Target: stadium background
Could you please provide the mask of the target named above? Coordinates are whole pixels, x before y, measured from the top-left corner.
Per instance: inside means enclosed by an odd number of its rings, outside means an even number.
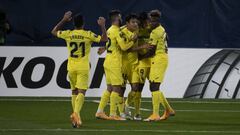
[[[160,9],[162,13],[162,17],[161,22],[169,35],[170,64],[162,89],[167,97],[179,98],[186,97],[192,97],[199,98],[199,96],[204,99],[204,92],[208,89],[206,84],[214,82],[211,78],[223,76],[221,80],[214,83],[212,89],[219,94],[222,90],[225,94],[222,98],[239,98],[240,94],[239,67],[240,67],[239,56],[239,51],[234,51],[240,49],[240,2],[237,0],[185,0],[178,1],[174,0],[130,0],[132,1],[124,0],[103,1],[93,0],[56,0],[52,1],[46,0],[33,1],[29,0],[0,0],[0,8],[4,10],[7,14],[8,19],[11,25],[12,31],[7,37],[7,44],[0,49],[0,65],[1,71],[0,86],[1,84],[0,96],[71,96],[64,90],[70,86],[66,80],[66,71],[62,68],[67,57],[64,41],[53,37],[50,32],[66,11],[71,10],[75,13],[80,12],[85,15],[86,23],[86,29],[89,29],[99,34],[99,29],[95,20],[100,16],[107,17],[108,11],[112,9],[121,9],[123,16],[132,12],[150,11],[152,9]],[[91,73],[89,96],[100,96],[103,89],[106,89],[102,68],[103,56],[98,56],[96,53],[97,46],[92,51],[91,62],[92,66]],[[205,73],[210,73],[210,77],[204,76],[197,76],[198,71],[202,71],[204,63],[211,60],[213,55],[222,49],[230,49],[234,52],[228,57],[221,54],[220,62],[214,63],[216,65],[213,71],[209,72],[205,69]],[[56,64],[55,68],[46,79],[44,75],[46,71],[42,61],[35,62],[31,73],[27,80],[22,77],[26,72],[26,64],[41,57],[45,57],[49,58]],[[13,67],[9,64],[21,56],[23,60],[18,66]],[[149,97],[148,84],[145,86],[143,96]],[[73,28],[71,22],[64,27],[66,29]],[[211,98],[215,98],[215,93],[210,92]],[[229,80],[235,83],[224,83]],[[16,85],[8,84],[15,82],[16,80]],[[235,74],[234,77],[227,77],[233,74]],[[58,76],[59,70],[62,76]],[[186,89],[188,91],[184,97]],[[191,85],[196,87],[189,88]],[[229,85],[234,86],[229,88]],[[204,82],[204,89],[202,85]]]
[[[52,37],[50,33],[52,28],[62,17],[65,11],[72,10],[74,14],[80,12],[86,16],[86,28],[99,33],[99,29],[97,25],[96,20],[99,16],[103,16],[107,18],[108,11],[112,9],[121,9],[123,16],[129,13],[134,12],[149,11],[153,9],[160,9],[162,13],[162,22],[170,38],[169,46],[172,47],[197,48],[239,48],[240,38],[240,2],[237,0],[183,0],[179,1],[175,0],[128,0],[113,0],[109,1],[89,0],[39,0],[35,1],[29,0],[0,0],[0,8],[6,11],[13,30],[12,34],[8,36],[8,43],[12,45],[22,45],[24,46],[29,45],[34,46],[39,45],[43,46],[56,45],[64,45],[64,43],[57,39]],[[71,28],[70,24],[65,28]]]

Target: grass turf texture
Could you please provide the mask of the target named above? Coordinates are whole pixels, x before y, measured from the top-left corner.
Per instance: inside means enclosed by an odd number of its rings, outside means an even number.
[[[70,98],[38,98],[0,97],[0,135],[43,135],[72,135],[97,134],[108,135],[117,134],[132,135],[139,134],[137,135],[150,134],[175,135],[222,135],[233,134],[240,135],[240,100],[203,100],[169,99],[169,101],[176,111],[176,116],[172,117],[165,121],[155,122],[131,121],[108,121],[95,119],[95,113],[97,109],[98,103],[93,102],[93,100],[100,100],[95,98],[86,98],[81,114],[83,125],[80,129],[73,129],[70,124],[69,117],[71,110]],[[152,106],[151,103],[151,99],[143,99],[142,108],[151,110],[141,111],[144,118],[148,117],[151,113]],[[109,106],[107,106],[106,111],[109,112]]]

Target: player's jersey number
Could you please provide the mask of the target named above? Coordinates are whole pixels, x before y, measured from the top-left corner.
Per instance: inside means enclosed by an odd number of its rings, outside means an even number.
[[[79,50],[80,47],[82,52],[81,55],[81,57],[84,57],[85,55],[85,42],[75,43],[77,42],[70,42],[70,47],[72,48],[70,56],[71,54],[71,57],[76,58],[77,58],[80,56],[76,54],[74,53]]]

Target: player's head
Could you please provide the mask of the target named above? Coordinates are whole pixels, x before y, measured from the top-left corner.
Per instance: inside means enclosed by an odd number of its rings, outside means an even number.
[[[149,16],[147,12],[143,12],[139,13],[138,17],[139,15],[138,21],[139,19],[139,26],[143,28],[147,27],[149,24],[150,20]]]
[[[159,10],[155,9],[155,10],[150,11],[149,15],[150,17],[150,23],[153,28],[157,28],[155,27],[159,26],[160,22],[161,12]]]
[[[111,10],[109,13],[109,18],[112,24],[116,24],[120,26],[121,26],[122,22],[121,12],[118,10]]]
[[[125,19],[126,21],[126,26],[129,30],[133,32],[134,31],[138,29],[138,16],[136,14],[132,13],[128,15],[127,15]]]
[[[78,28],[82,28],[84,24],[84,20],[83,16],[79,13],[80,14],[76,14],[73,18],[73,22],[75,27]]]

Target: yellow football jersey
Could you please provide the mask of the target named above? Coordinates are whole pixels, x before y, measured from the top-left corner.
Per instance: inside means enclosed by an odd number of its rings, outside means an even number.
[[[149,26],[145,28],[141,28],[139,29],[138,38],[138,45],[140,46],[145,44],[149,42],[150,39],[151,27]],[[146,58],[139,61],[139,67],[150,67],[151,63],[151,59],[150,58]],[[146,49],[145,49],[143,49],[138,52],[138,53],[142,55],[148,52],[147,51]]]
[[[154,61],[157,62],[160,60],[160,57],[167,54],[168,47],[166,37],[167,39],[167,35],[164,28],[161,25],[159,26],[153,30],[152,31],[150,35],[150,39],[149,44],[154,45],[156,45],[156,50],[155,54],[151,60],[153,63]]]
[[[124,51],[123,54],[123,62],[126,62],[130,64],[137,64],[138,62],[138,56],[137,52],[130,52]],[[135,34],[127,29],[127,27],[123,27],[125,28],[121,29],[122,37],[126,43],[130,42],[132,38],[133,38]],[[136,47],[138,45],[136,41],[132,46],[132,47]]]
[[[108,67],[121,68],[122,66],[122,51],[124,51],[130,48],[134,43],[135,42],[131,41],[128,43],[126,43],[122,37],[122,35],[118,26],[114,25],[112,25],[107,31],[108,38],[108,42],[106,43],[107,53],[104,64],[104,67]]]
[[[99,35],[97,35],[90,31],[82,30],[67,30],[63,31],[58,31],[56,36],[65,40],[67,45],[69,57],[68,55],[68,70],[82,70],[89,69],[89,56],[92,42],[100,42],[101,38],[101,36]]]
[[[150,39],[149,44],[158,46],[156,48],[156,53],[155,53],[156,55],[164,53],[168,53],[167,52],[168,47],[166,37],[167,39],[167,35],[164,28],[161,25],[159,26],[153,30],[152,31],[150,35]]]

